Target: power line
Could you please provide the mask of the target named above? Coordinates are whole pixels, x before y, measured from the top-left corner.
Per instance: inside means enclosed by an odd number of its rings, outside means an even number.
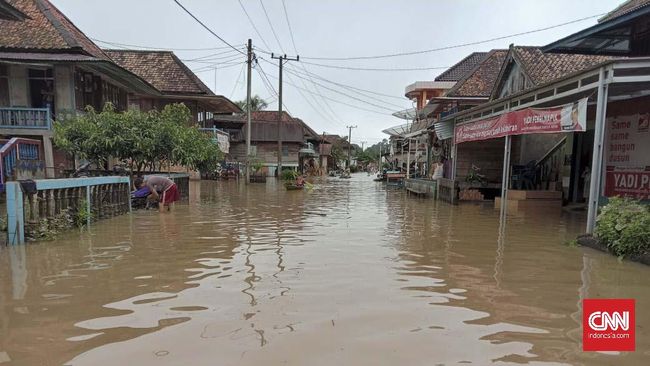
[[[244,62],[241,69],[237,79],[231,92],[229,98],[230,99],[232,98],[236,89],[238,85],[245,68],[246,62]]]
[[[286,53],[285,52],[282,47],[281,43],[273,26],[269,16],[265,7],[262,0],[259,0],[261,6],[268,22],[271,29],[273,35],[276,41],[282,52],[282,53]]]
[[[323,64],[303,61],[303,63],[320,67],[338,69],[360,71],[385,71],[389,72],[402,71],[419,71],[439,69],[447,69],[450,67],[448,66],[424,67],[410,68],[368,68],[358,67],[344,66]]]
[[[93,38],[89,38],[93,41],[115,46],[126,47],[133,47],[143,49],[157,50],[178,51],[201,51],[220,50],[230,48],[229,46],[220,47],[202,48],[183,48],[161,47],[156,47],[140,45],[128,44],[102,40]]]
[[[249,22],[252,26],[254,30],[262,42],[266,47],[268,49],[270,49],[270,47],[261,34],[255,25],[251,17],[244,6],[241,0],[238,0],[240,6],[248,19]]]
[[[178,1],[180,0],[173,0],[176,4],[195,20],[198,23],[205,29],[221,41],[235,50],[243,55],[248,56],[244,52],[238,49],[225,40],[207,26],[193,14]]]
[[[253,29],[256,33],[264,45],[268,48],[270,47],[264,38],[259,31],[252,18],[246,9],[241,0],[238,0],[241,8],[245,14],[247,18]],[[297,90],[301,96],[309,105],[316,113],[326,120],[331,119],[323,114],[320,109],[316,108],[310,99],[300,90]],[[313,96],[311,97],[317,101]],[[304,84],[306,88],[306,86],[303,81],[303,86]],[[291,78],[290,79],[292,82]],[[263,81],[264,83],[264,78]],[[268,90],[268,85],[267,88]]]
[[[379,108],[384,109],[391,111],[393,111],[393,109],[388,107],[372,103],[354,96],[350,95],[329,87],[323,85],[315,82],[313,82],[317,85],[331,91],[342,95],[347,97]],[[393,106],[401,109],[405,107],[404,106],[388,103],[382,100],[373,97],[372,99],[379,102],[392,105]],[[303,78],[297,74],[293,74],[300,78]],[[288,70],[289,73],[293,72]]]
[[[313,90],[317,92],[321,99],[317,99],[315,95],[311,94],[311,96],[319,107],[323,109],[327,114],[332,116],[332,119],[344,125],[343,121],[340,117],[334,110],[326,99],[324,99],[322,94],[319,88],[315,84],[312,78],[308,75],[308,78],[311,83]],[[293,48],[295,53],[298,54],[298,52],[292,27],[289,18],[288,11],[286,5],[285,0],[282,0],[282,4],[286,22],[289,30],[290,38],[292,42]],[[308,73],[305,64],[299,63],[300,67],[307,73]],[[307,88],[307,85],[304,80],[301,79],[301,84]],[[290,75],[289,78],[292,82]],[[324,104],[325,108],[322,108]],[[301,94],[303,93],[299,91]]]
[[[602,13],[582,18],[573,20],[563,23],[536,29],[512,34],[496,37],[489,39],[478,41],[430,49],[416,51],[396,53],[380,55],[347,57],[303,57],[304,59],[319,60],[328,60],[332,61],[339,60],[358,60],[373,59],[388,58],[421,54],[470,46],[482,44],[514,37],[536,33],[564,26],[568,25],[603,16],[608,13]]]
[[[239,60],[243,60],[241,55],[232,55],[221,59],[223,58],[219,58],[200,60],[181,60],[181,61],[194,63],[205,64],[218,64],[231,62]]]
[[[194,72],[202,72],[208,70],[223,69],[239,65],[246,62],[245,61],[243,62],[237,62],[218,64],[207,65],[191,70]]]
[[[323,96],[323,98],[333,102],[348,106],[357,109],[382,115],[387,116],[391,115],[391,114],[361,107],[326,96]],[[301,89],[309,93],[313,93],[312,91],[302,88],[294,84],[287,82],[287,84],[293,86],[294,88]],[[271,76],[272,78],[276,79],[278,79],[273,76]]]
[[[364,95],[364,93],[372,94],[380,96],[392,98],[404,101],[405,99],[404,97],[387,94],[377,92],[370,90],[363,89],[349,85],[336,82],[327,79],[312,72],[305,71],[304,74],[299,71],[295,69],[292,69],[293,72],[301,74],[305,76],[312,76],[319,80],[353,91],[359,94]]]
[[[182,59],[180,60],[188,62],[201,61],[209,61],[229,58],[235,56],[240,57],[242,57],[233,51],[235,50],[230,49],[224,52],[223,52],[211,54],[199,57],[188,59]]]

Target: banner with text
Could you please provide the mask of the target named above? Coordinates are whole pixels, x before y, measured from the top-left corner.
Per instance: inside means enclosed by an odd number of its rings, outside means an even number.
[[[609,197],[616,196],[625,196],[645,200],[650,199],[650,113],[644,113],[627,116],[618,116],[608,118],[606,126],[605,163],[606,167],[605,180],[605,196]]]
[[[455,130],[455,143],[487,140],[512,135],[536,134],[543,133],[576,132],[586,131],[586,123],[587,97],[577,102],[560,106],[547,108],[531,108],[505,113],[499,116],[457,126]]]

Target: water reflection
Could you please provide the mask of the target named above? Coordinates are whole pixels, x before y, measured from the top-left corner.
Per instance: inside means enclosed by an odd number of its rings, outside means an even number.
[[[490,205],[449,206],[439,202],[408,197],[360,175],[350,180],[318,180],[313,191],[288,192],[273,183],[246,186],[232,182],[201,182],[194,186],[189,205],[180,205],[172,215],[142,212],[101,222],[89,233],[72,232],[57,241],[0,250],[1,351],[20,364],[215,364],[331,364],[418,365],[470,363],[477,364],[640,364],[647,355],[649,314],[637,313],[637,353],[616,355],[581,353],[581,300],[586,297],[635,297],[639,310],[648,306],[647,267],[625,262],[592,251],[562,245],[581,229],[581,217],[550,215],[509,215],[506,222]]]

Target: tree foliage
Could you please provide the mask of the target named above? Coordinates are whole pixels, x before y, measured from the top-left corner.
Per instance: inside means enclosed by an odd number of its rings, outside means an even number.
[[[169,104],[161,111],[144,112],[133,110],[118,113],[111,104],[107,104],[100,113],[89,107],[85,113],[54,124],[54,142],[58,148],[76,156],[102,166],[112,158],[127,162],[132,170],[139,173],[145,169],[153,170],[169,163],[203,171],[213,171],[223,156],[216,142],[208,135],[202,132],[195,126],[188,126],[191,119],[190,110],[183,104]]]
[[[268,103],[258,95],[255,95],[251,97],[251,110],[252,112],[264,110],[268,107]],[[235,104],[241,108],[244,112],[247,112],[248,110],[247,106],[246,99],[240,101],[236,101]]]

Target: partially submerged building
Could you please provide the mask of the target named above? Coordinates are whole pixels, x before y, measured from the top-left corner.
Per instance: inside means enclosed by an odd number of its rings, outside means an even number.
[[[42,169],[47,177],[52,177],[73,166],[67,156],[52,146],[52,122],[84,110],[89,106],[100,111],[106,103],[111,102],[119,112],[133,107],[145,110],[163,107],[166,103],[183,102],[191,109],[196,122],[202,123],[212,114],[239,112],[239,108],[226,98],[214,94],[170,52],[106,51],[97,46],[62,13],[47,0],[0,0],[0,138],[6,142],[0,153],[2,182],[13,177],[15,167],[24,159],[31,158],[30,166]],[[21,155],[21,149],[37,152]],[[12,139],[27,138],[33,142]]]
[[[439,137],[451,140],[453,147],[451,157],[454,162],[449,180],[441,182],[451,188],[448,199],[455,200],[464,186],[481,191],[493,190],[493,196],[506,196],[508,201],[542,202],[532,197],[552,197],[543,192],[557,192],[559,204],[587,202],[589,210],[587,232],[592,232],[598,204],[608,197],[619,195],[650,200],[650,152],[646,148],[650,141],[650,60],[647,47],[650,7],[650,1],[630,0],[600,20],[598,24],[542,48],[511,46],[500,68],[497,80],[487,102],[444,116],[434,125]],[[485,174],[487,183],[468,180],[461,163],[465,159],[478,168],[490,161],[502,160],[502,174]],[[494,145],[494,154],[487,160],[481,146]],[[524,192],[507,196],[511,188]],[[470,144],[476,145],[476,152],[467,151]],[[500,144],[502,153],[496,153]]]
[[[251,159],[262,165],[260,173],[269,176],[276,176],[278,164],[279,136],[282,140],[282,168],[300,169],[305,159],[318,159],[317,146],[320,136],[314,132],[303,120],[293,117],[283,110],[281,122],[279,120],[277,111],[257,111],[251,113]],[[243,163],[247,162],[246,141],[246,114],[236,115],[215,115],[212,120],[207,122],[207,128],[214,127],[229,133],[231,138],[230,145],[230,152],[227,157],[228,161]]]

